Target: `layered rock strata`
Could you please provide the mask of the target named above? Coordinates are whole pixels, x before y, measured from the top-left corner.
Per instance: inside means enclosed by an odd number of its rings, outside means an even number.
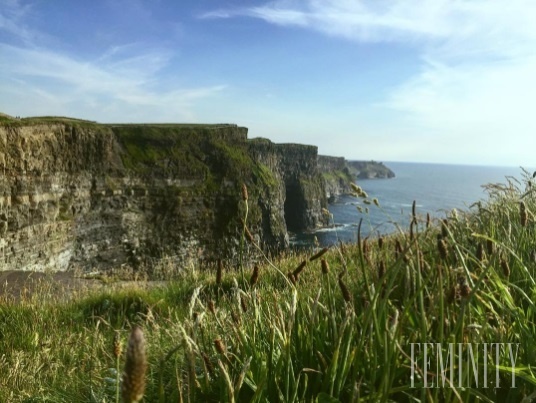
[[[0,270],[63,270],[77,268],[84,270],[105,269],[125,265],[131,267],[150,266],[165,256],[181,267],[214,261],[219,258],[236,261],[246,210],[241,192],[242,182],[247,185],[249,194],[247,223],[258,244],[267,251],[280,250],[288,245],[288,230],[301,231],[313,229],[326,223],[321,211],[326,205],[324,182],[318,168],[316,147],[291,144],[285,145],[274,144],[267,140],[247,140],[247,129],[233,125],[105,125],[69,119],[30,119],[14,120],[6,118],[0,124]]]

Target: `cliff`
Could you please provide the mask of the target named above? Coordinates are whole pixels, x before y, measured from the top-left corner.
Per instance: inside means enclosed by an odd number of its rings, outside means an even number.
[[[380,162],[370,161],[348,161],[342,157],[337,157],[318,155],[318,166],[324,180],[324,186],[328,200],[331,201],[335,200],[339,195],[351,193],[350,183],[354,182],[358,179],[370,179],[391,178],[395,176],[394,172]]]
[[[353,175],[354,175],[359,179],[382,179],[391,178],[395,177],[395,173],[381,162],[371,161],[347,161]]]
[[[236,261],[245,208],[241,195],[242,182],[247,185],[249,193],[248,226],[259,244],[267,251],[282,249],[288,245],[288,229],[295,231],[309,230],[324,224],[321,208],[326,206],[324,183],[317,166],[317,148],[312,146],[274,144],[267,140],[247,140],[247,129],[233,125],[107,125],[66,118],[13,119],[6,117],[0,121],[0,264],[0,270],[64,270],[69,268],[102,269],[127,265],[135,268],[144,265],[151,267],[154,261],[165,256],[173,259],[179,267],[221,258],[232,262]]]
[[[289,230],[295,232],[317,228],[327,224],[327,218],[322,213],[322,209],[327,207],[324,183],[318,165],[318,150],[316,146],[296,144],[275,144],[266,139],[254,139],[249,142],[249,152],[252,157],[265,172],[271,172],[278,188],[278,192],[282,197],[277,200],[283,203],[283,208],[286,224]]]
[[[339,196],[343,194],[347,194],[351,192],[350,183],[354,182],[356,178],[352,173],[347,161],[343,157],[319,156],[318,157],[318,165],[323,177],[325,184],[326,196],[329,201],[333,201]]]

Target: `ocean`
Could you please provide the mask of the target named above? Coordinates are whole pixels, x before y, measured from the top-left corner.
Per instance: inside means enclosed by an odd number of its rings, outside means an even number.
[[[357,180],[356,184],[366,191],[371,201],[375,197],[379,202],[379,207],[373,204],[365,205],[362,200],[349,196],[342,196],[334,203],[329,205],[329,210],[333,217],[334,226],[309,233],[293,234],[290,242],[298,247],[311,245],[316,237],[321,246],[329,246],[339,241],[348,242],[357,241],[357,228],[359,221],[363,217],[362,237],[372,234],[387,234],[397,230],[395,224],[406,230],[409,226],[412,204],[415,199],[418,215],[424,216],[428,213],[435,218],[444,218],[452,209],[467,210],[475,202],[488,200],[483,185],[490,183],[506,183],[506,177],[522,179],[522,169],[518,167],[501,167],[391,162],[384,163],[395,172],[396,177],[391,179]],[[368,207],[368,212],[359,212],[357,206],[364,210]]]

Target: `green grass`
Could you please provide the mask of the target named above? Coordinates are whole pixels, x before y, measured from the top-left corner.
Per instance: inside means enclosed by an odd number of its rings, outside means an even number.
[[[221,284],[216,284],[215,271],[190,271],[160,287],[94,293],[62,302],[45,291],[19,303],[0,303],[0,401],[20,402],[115,402],[118,378],[112,342],[117,331],[124,342],[133,324],[141,325],[145,335],[149,365],[145,402],[186,401],[286,402],[425,401],[520,401],[536,389],[532,365],[536,360],[536,243],[536,200],[528,173],[524,181],[488,186],[490,201],[473,206],[469,214],[449,213],[444,224],[438,219],[429,224],[417,212],[409,218],[412,230],[332,248],[323,256],[331,269],[323,274],[320,260],[308,261],[315,251],[288,254],[260,265],[260,278],[253,287],[248,283],[252,267],[245,267],[245,282],[239,272],[225,271]],[[516,388],[511,388],[511,364],[503,354],[498,369],[493,365],[494,353],[487,351],[489,387],[485,388],[465,371],[464,387],[424,388],[423,350],[414,355],[417,363],[412,388],[410,343],[439,343],[443,355],[448,353],[448,343],[494,343],[519,343],[516,365]],[[285,275],[295,270],[304,259],[308,263],[294,286]],[[434,368],[430,368],[427,381],[438,381]],[[219,338],[225,346],[225,352],[218,351],[214,342]],[[523,221],[520,200],[524,203],[529,222]],[[501,388],[493,388],[497,369]],[[478,356],[478,369],[482,371],[483,356]],[[350,292],[350,297],[342,295],[344,285]]]

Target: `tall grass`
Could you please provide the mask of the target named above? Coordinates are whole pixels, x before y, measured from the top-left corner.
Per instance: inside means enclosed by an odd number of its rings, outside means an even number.
[[[475,204],[469,213],[451,213],[436,222],[414,210],[409,218],[410,230],[372,239],[359,237],[358,243],[299,253],[290,253],[278,260],[241,267],[241,272],[223,271],[223,263],[217,273],[190,272],[164,286],[152,289],[132,289],[109,293],[99,292],[65,302],[50,300],[41,304],[38,297],[17,303],[0,303],[0,401],[116,402],[120,378],[117,370],[126,360],[116,352],[117,340],[126,340],[133,325],[143,330],[148,360],[144,401],[237,402],[478,401],[530,401],[536,382],[531,366],[536,360],[535,336],[536,258],[535,223],[536,201],[531,176],[526,173],[522,182],[509,178],[505,185],[488,185],[489,201]],[[450,343],[460,343],[465,361],[470,347],[482,343],[512,343],[517,349],[515,367],[503,353],[497,367],[493,350],[477,356],[478,381],[470,370],[450,384],[450,371],[437,374],[435,366],[425,367],[423,349],[411,352],[411,343],[432,343],[446,357]],[[487,355],[489,386],[482,385],[484,355]],[[455,375],[459,375],[458,361],[452,363]],[[378,209],[381,201],[368,205]],[[515,389],[512,384],[512,370],[515,375]],[[500,387],[495,384],[498,370]]]

